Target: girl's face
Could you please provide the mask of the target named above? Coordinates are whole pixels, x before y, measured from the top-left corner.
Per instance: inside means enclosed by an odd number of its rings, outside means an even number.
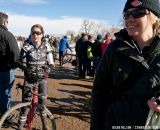
[[[31,35],[32,35],[32,39],[34,43],[41,43],[41,40],[43,36],[43,33],[42,33],[40,28],[36,27],[35,26],[32,30]]]
[[[134,38],[135,37],[143,37],[141,36],[152,32],[150,31],[154,31],[152,29],[152,24],[150,24],[147,14],[148,15],[151,13],[148,10],[144,9],[130,8],[132,9],[128,9],[124,14],[124,21],[128,34]]]

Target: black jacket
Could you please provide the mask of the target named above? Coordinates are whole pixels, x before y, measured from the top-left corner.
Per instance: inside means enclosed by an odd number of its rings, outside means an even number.
[[[143,49],[143,53],[141,53],[137,50],[133,44],[133,42],[125,30],[121,30],[119,33],[115,34],[116,40],[111,43],[108,47],[102,58],[97,71],[93,86],[92,95],[92,107],[91,130],[108,130],[115,129],[112,127],[119,126],[129,126],[133,129],[136,129],[132,127],[139,126],[144,126],[146,121],[149,109],[147,105],[147,100],[154,96],[155,91],[158,91],[160,83],[160,40],[159,36],[156,37],[151,45]]]
[[[91,51],[93,55],[93,57],[97,57],[101,58],[102,54],[101,44],[99,40],[94,40],[96,41],[92,44],[92,48]]]
[[[76,47],[75,48],[77,57],[80,59],[87,59],[87,54],[88,44],[87,44],[85,39],[84,38],[80,38],[76,43]]]
[[[8,71],[12,68],[14,67],[14,63],[19,59],[19,50],[16,39],[15,38],[12,33],[7,30],[8,29],[3,26],[0,26],[0,71]]]

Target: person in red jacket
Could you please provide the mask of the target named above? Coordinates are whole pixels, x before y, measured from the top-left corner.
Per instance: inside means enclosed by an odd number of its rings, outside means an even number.
[[[110,34],[106,34],[104,38],[104,41],[102,45],[101,43],[102,55],[104,52],[106,47],[109,45],[110,41]]]

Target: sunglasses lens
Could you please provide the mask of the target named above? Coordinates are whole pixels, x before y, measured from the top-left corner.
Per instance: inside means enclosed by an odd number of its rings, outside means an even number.
[[[138,10],[134,12],[132,13],[134,14],[132,14],[134,18],[140,18],[146,15],[146,11],[144,10]]]
[[[42,33],[37,31],[33,31],[32,34],[32,35],[36,34],[37,35],[41,35]]]
[[[123,17],[125,18],[123,19],[128,19],[131,14],[131,12],[129,11],[127,12],[125,12]]]
[[[146,15],[147,14],[149,14],[149,11],[145,9],[136,9],[138,10],[129,11],[125,12],[124,15],[124,19],[128,19],[131,14],[134,18],[140,18]]]

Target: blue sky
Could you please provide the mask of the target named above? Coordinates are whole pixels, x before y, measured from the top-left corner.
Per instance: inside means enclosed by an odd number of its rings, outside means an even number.
[[[28,35],[30,31],[30,27],[35,23],[39,23],[43,25],[46,31],[46,33],[65,33],[66,30],[71,30],[78,31],[84,19],[94,20],[97,21],[102,22],[108,25],[117,25],[119,24],[121,19],[122,19],[122,11],[126,0],[0,0],[0,10],[9,14],[9,30],[10,30],[16,35]]]

